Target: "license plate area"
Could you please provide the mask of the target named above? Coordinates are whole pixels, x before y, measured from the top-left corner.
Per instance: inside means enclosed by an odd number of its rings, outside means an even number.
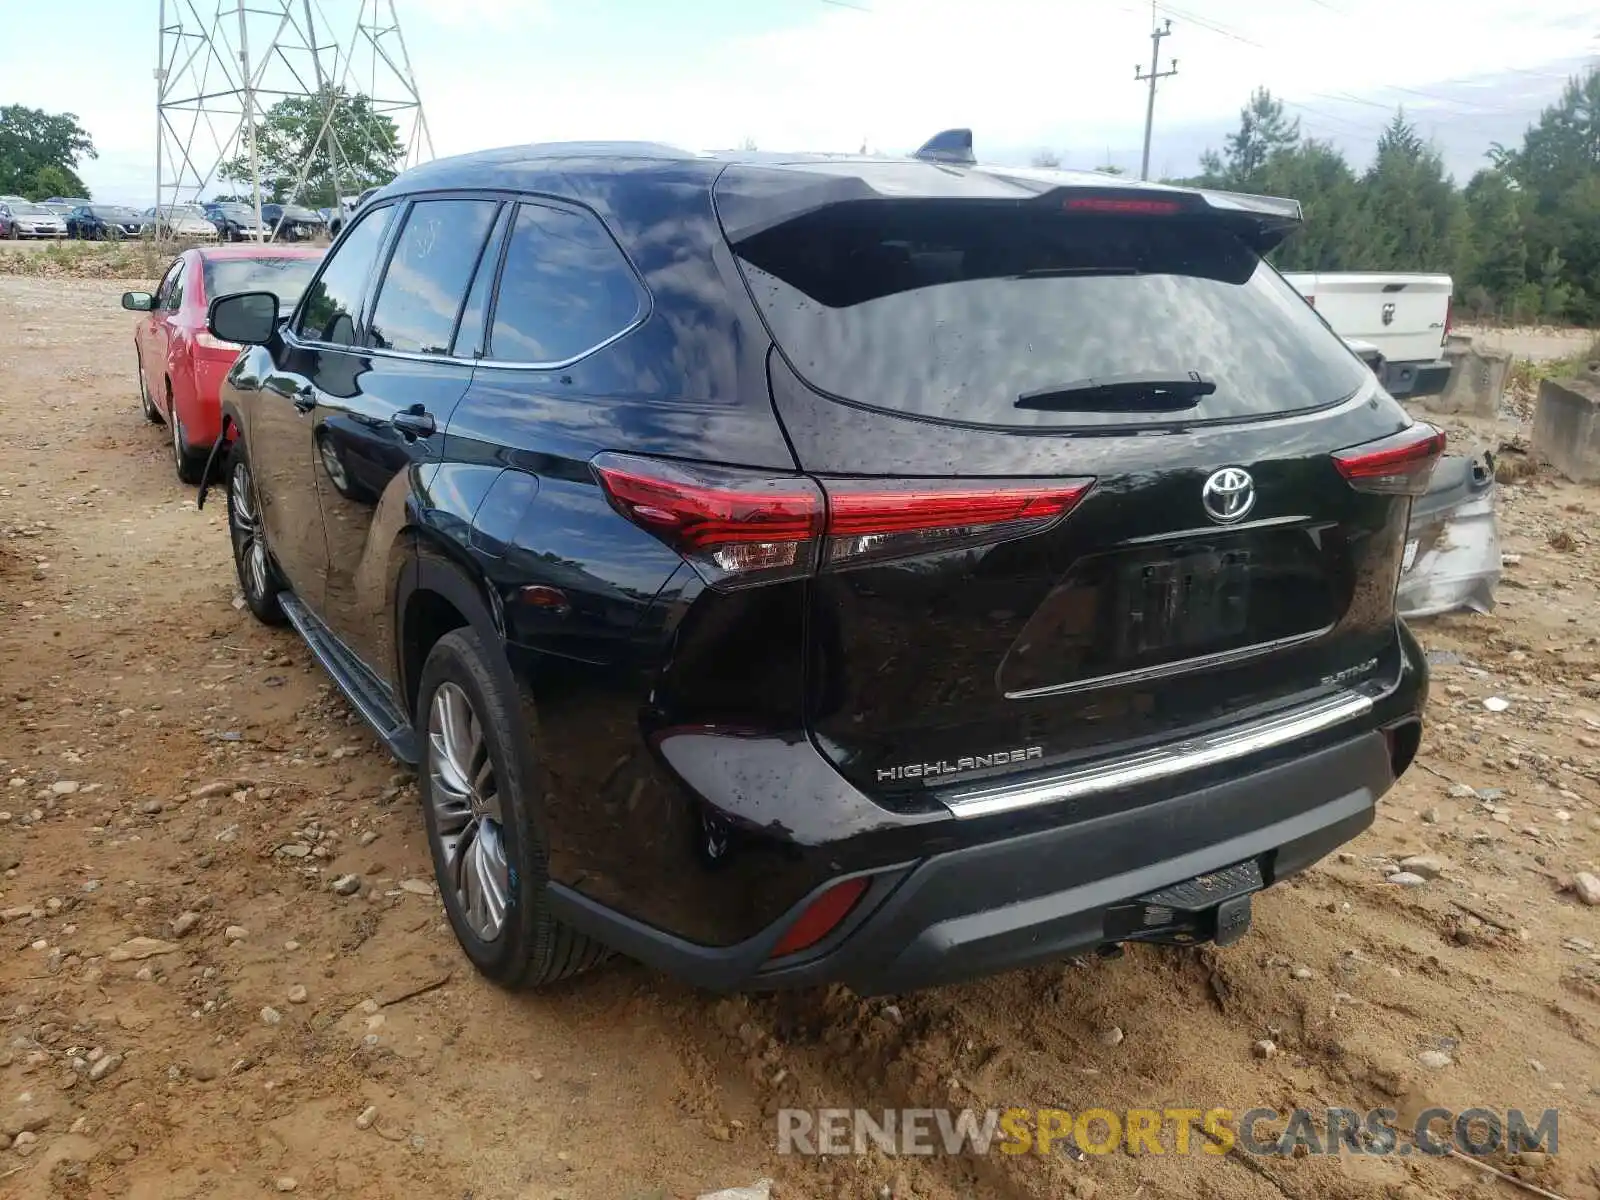
[[[1118,655],[1135,660],[1160,651],[1206,650],[1244,634],[1249,623],[1251,579],[1251,551],[1245,548],[1217,549],[1203,547],[1186,549],[1154,561],[1134,561],[1123,565],[1118,573],[1115,603],[1127,617],[1118,626]]]
[[[999,681],[1006,696],[1024,696],[1219,654],[1226,654],[1315,634],[1333,627],[1344,604],[1338,599],[1339,543],[1322,529],[1282,528],[1225,534],[1081,557],[1045,596],[1009,649],[1001,665]]]

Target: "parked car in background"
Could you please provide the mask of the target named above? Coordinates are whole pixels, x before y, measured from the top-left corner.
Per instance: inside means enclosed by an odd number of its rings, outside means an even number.
[[[263,219],[270,232],[271,240],[292,242],[306,240],[324,235],[327,229],[322,218],[315,210],[295,205],[267,204],[262,209]]]
[[[0,203],[0,239],[11,239],[16,236],[14,219],[10,216],[8,207]]]
[[[88,197],[72,197],[52,196],[41,202],[47,205],[66,205],[69,209],[85,206],[92,203]]]
[[[64,238],[67,232],[64,220],[44,207],[24,201],[20,202],[0,202],[0,218],[6,221],[10,231],[4,235],[11,238]]]
[[[141,235],[145,227],[144,218],[132,208],[116,205],[93,204],[76,207],[65,218],[67,236],[75,239],[96,240],[118,240]]]
[[[231,202],[214,203],[203,205],[205,214],[215,229],[219,240],[228,242],[251,241],[264,241],[270,234],[270,230],[257,220],[253,205]]]
[[[245,602],[260,620],[291,622],[396,756],[419,767],[424,822],[447,916],[468,959],[501,984],[548,983],[621,951],[715,989],[845,982],[862,994],[904,991],[1128,941],[1234,941],[1250,926],[1252,894],[1301,870],[1363,830],[1418,748],[1428,665],[1393,608],[1409,509],[1442,450],[1442,434],[1410,417],[1262,258],[1300,223],[1297,203],[1142,184],[1098,174],[982,168],[966,158],[896,160],[699,156],[645,144],[525,147],[441,160],[409,171],[355,213],[287,323],[271,294],[227,296],[212,304],[211,333],[248,345],[223,384],[223,406],[240,428],[227,473],[228,527]]]
[[[38,201],[40,207],[64,219],[77,206],[53,201]]]
[[[1340,336],[1371,345],[1382,358],[1379,378],[1391,395],[1401,398],[1428,396],[1445,390],[1452,365],[1442,357],[1442,348],[1450,330],[1453,283],[1449,275],[1327,272],[1323,273],[1286,273],[1284,277],[1304,296]]]
[[[346,220],[374,195],[379,189],[375,187],[366,189],[357,196],[341,198],[339,207],[318,210],[326,222],[330,236],[337,236]]]
[[[219,384],[238,354],[239,346],[218,340],[206,330],[206,309],[211,299],[236,292],[269,290],[280,297],[288,310],[297,300],[323,254],[320,249],[241,246],[237,247],[205,246],[188,249],[171,263],[155,293],[130,292],[123,295],[123,307],[143,314],[134,335],[141,402],[147,420],[167,423],[176,473],[184,482],[196,483],[219,432]]]
[[[154,206],[144,211],[143,216],[147,225],[153,233],[179,240],[215,240],[218,235],[216,227],[207,217],[203,208],[198,205],[173,205],[158,208]]]
[[[0,204],[4,204],[8,205],[13,204],[32,203],[27,198],[19,195],[0,194]]]

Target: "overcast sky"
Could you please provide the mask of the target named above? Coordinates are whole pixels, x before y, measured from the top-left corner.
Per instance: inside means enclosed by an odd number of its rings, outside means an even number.
[[[1133,79],[1135,62],[1149,63],[1151,9],[1133,0],[439,0],[397,0],[438,155],[528,141],[604,138],[655,139],[694,148],[727,148],[751,138],[763,149],[908,151],[939,128],[971,126],[981,160],[1017,162],[1050,147],[1072,166],[1137,165],[1146,93]],[[1162,58],[1177,57],[1179,74],[1160,85],[1152,168],[1158,175],[1191,173],[1204,146],[1218,144],[1254,85],[1264,84],[1292,103],[1307,132],[1337,141],[1360,166],[1372,139],[1397,103],[1405,107],[1462,178],[1479,165],[1489,142],[1511,140],[1559,93],[1564,75],[1600,54],[1600,11],[1594,0],[1270,0],[1187,0],[1158,8],[1174,25]],[[149,202],[154,185],[157,0],[73,0],[70,35],[0,39],[0,102],[76,112],[102,152],[80,172],[101,199]],[[348,41],[360,0],[312,0],[329,37]],[[166,0],[191,30],[214,14],[219,0]],[[277,22],[257,16],[251,27],[258,46],[269,38]],[[252,0],[255,9],[273,8],[280,0]]]

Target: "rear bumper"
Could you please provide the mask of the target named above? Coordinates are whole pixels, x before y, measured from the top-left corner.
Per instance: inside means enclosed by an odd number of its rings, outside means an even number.
[[[842,982],[864,995],[907,991],[1045,962],[1128,938],[1127,909],[1140,896],[1238,864],[1253,863],[1268,886],[1305,868],[1363,831],[1374,819],[1376,801],[1394,782],[1394,759],[1383,729],[1418,718],[1426,686],[1425,668],[1419,665],[1368,719],[1252,769],[1241,764],[1148,788],[1129,789],[1086,819],[1070,801],[1029,814],[923,821],[911,840],[896,836],[893,846],[909,852],[864,869],[850,844],[877,835],[863,834],[822,848],[839,869],[760,932],[728,947],[700,945],[620,914],[569,888],[551,885],[551,902],[562,919],[633,957],[712,990],[769,990]],[[854,875],[870,879],[868,889],[840,925],[809,950],[772,961],[773,946],[819,895]],[[803,769],[792,773],[792,786],[809,794],[817,776]]]
[[[1112,909],[1159,889],[1253,859],[1269,885],[1310,865],[1363,831],[1373,821],[1377,799],[1392,783],[1387,745],[1376,731],[1294,762],[1114,816],[932,857],[915,867],[882,905],[834,950],[808,963],[760,974],[750,982],[755,986],[793,986],[836,979],[867,995],[911,990],[1054,960],[1109,941]],[[1316,796],[1318,803],[1274,820],[1294,796]]]
[[[195,389],[192,410],[184,414],[185,433],[192,447],[208,446],[215,441],[221,430],[220,392],[222,383],[234,362],[233,358],[209,358],[196,354],[193,363]]]
[[[1448,383],[1452,367],[1449,361],[1441,359],[1429,362],[1388,362],[1385,367],[1383,380],[1386,390],[1395,398],[1415,398],[1443,393]]]

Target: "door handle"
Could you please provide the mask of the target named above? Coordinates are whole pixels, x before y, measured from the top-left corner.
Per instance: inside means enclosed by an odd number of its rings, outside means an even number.
[[[395,412],[389,420],[393,426],[409,437],[426,437],[431,435],[437,430],[433,416],[424,409],[421,404],[416,404],[405,410]]]
[[[297,412],[304,414],[309,412],[316,407],[317,402],[315,389],[308,385],[304,385],[295,389],[292,395],[292,402]]]

